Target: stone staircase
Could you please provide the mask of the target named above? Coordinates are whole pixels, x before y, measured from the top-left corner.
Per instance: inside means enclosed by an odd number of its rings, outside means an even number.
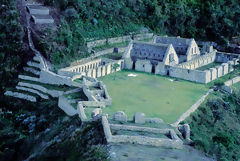
[[[20,75],[18,76],[19,80],[18,85],[17,83],[16,89],[14,89],[10,91],[5,92],[5,95],[12,96],[18,98],[27,100],[32,102],[36,102],[39,98],[44,99],[49,99],[49,96],[51,95],[48,94],[46,89],[38,82],[40,74],[42,68],[42,64],[40,59],[38,56],[34,56],[33,61],[30,61],[26,64],[29,66],[25,67],[24,68],[24,75]]]
[[[31,16],[31,18],[35,24],[53,24],[54,22],[54,20],[50,14],[50,11],[48,7],[43,6],[43,4],[39,2],[31,0],[25,0],[25,3],[26,9]]]

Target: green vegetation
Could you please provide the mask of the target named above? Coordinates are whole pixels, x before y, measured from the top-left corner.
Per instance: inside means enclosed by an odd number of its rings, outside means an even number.
[[[103,58],[107,58],[115,60],[118,60],[122,58],[122,54],[124,53],[109,53],[111,54],[107,54],[100,57]]]
[[[239,135],[240,127],[240,121],[239,117],[240,113],[240,93],[236,93],[232,95],[220,93],[221,92],[215,92],[209,96],[207,101],[203,104],[188,118],[184,122],[190,124],[191,130],[191,138],[195,143],[195,147],[199,149],[212,156],[216,156],[217,160],[221,161],[225,161],[229,160],[238,161],[240,154],[240,133]]]
[[[147,117],[159,117],[168,123],[172,123],[177,120],[177,118],[193,105],[202,95],[206,93],[207,89],[204,85],[189,82],[185,81],[170,81],[170,78],[155,75],[132,71],[121,71],[116,73],[116,80],[114,80],[114,74],[106,76],[100,79],[106,84],[109,95],[113,98],[112,105],[103,109],[103,111],[111,115],[117,111],[124,111],[130,119],[134,114],[136,112],[141,112],[145,113]],[[135,77],[130,77],[127,75],[131,73],[138,75]]]
[[[220,63],[213,62],[213,63],[200,67],[195,70],[199,70],[203,71],[208,69],[213,68],[222,64]]]
[[[62,14],[61,19],[60,27],[59,31],[52,36],[49,34],[52,39],[46,38],[42,38],[41,45],[46,56],[48,58],[56,65],[60,65],[65,66],[69,64],[71,60],[88,56],[89,55],[85,47],[86,42],[95,39],[100,39],[138,33],[146,30],[161,35],[169,35],[185,37],[193,37],[197,40],[203,40],[214,41],[226,45],[233,36],[239,36],[240,27],[240,23],[239,19],[240,15],[240,6],[238,0],[231,0],[227,1],[223,0],[219,0],[215,1],[211,0],[164,0],[160,1],[156,0],[110,0],[101,0],[97,1],[93,0],[42,0],[47,5],[52,5],[60,10]]]
[[[96,51],[100,51],[105,49],[117,47],[120,48],[120,47],[124,47],[128,46],[129,42],[130,41],[126,41],[126,42],[117,43],[111,44],[106,44],[101,46],[97,46],[93,48],[92,49]]]

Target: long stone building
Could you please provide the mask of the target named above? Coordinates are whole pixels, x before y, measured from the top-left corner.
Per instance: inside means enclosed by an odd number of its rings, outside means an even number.
[[[167,75],[173,77],[179,78],[196,82],[201,83],[207,83],[220,77],[232,71],[233,71],[233,66],[239,64],[239,59],[237,55],[231,54],[224,55],[214,50],[212,46],[205,46],[200,50],[195,40],[191,39],[176,37],[158,36],[154,36],[153,43],[140,42],[136,41],[131,41],[122,58],[124,61],[124,68],[127,69],[163,75]],[[206,70],[200,70],[199,68],[207,65],[212,63],[216,62],[220,64],[215,67],[209,68],[204,69]]]

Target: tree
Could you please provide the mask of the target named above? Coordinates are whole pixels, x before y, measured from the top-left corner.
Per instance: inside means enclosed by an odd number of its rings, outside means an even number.
[[[116,73],[117,69],[121,66],[119,64],[115,63],[111,66],[112,70],[114,70],[114,74],[115,72],[114,77],[114,81],[116,78]]]

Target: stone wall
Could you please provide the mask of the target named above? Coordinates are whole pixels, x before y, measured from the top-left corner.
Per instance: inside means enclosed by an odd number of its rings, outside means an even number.
[[[34,89],[28,88],[26,87],[16,86],[16,89],[29,92],[36,94],[42,98],[45,99],[49,99],[49,97],[47,95],[43,94],[38,91]]]
[[[186,118],[190,116],[190,114],[194,112],[204,101],[208,95],[212,92],[214,91],[211,89],[207,92],[207,93],[198,100],[195,104],[190,107],[190,109],[188,109],[185,113],[180,116],[176,122],[172,124],[172,126],[177,127],[179,123],[186,119]]]
[[[80,102],[78,103],[77,112],[79,116],[82,121],[86,121],[87,120],[87,116],[85,114],[82,102]]]
[[[77,83],[72,81],[72,78],[64,76],[59,75],[47,70],[43,69],[42,68],[40,75],[39,82],[48,84],[59,85],[63,85],[74,86],[78,87],[80,85]]]
[[[152,72],[152,65],[150,61],[151,60],[137,60],[135,64],[135,69],[136,71],[140,71],[150,73]]]
[[[64,96],[60,96],[58,100],[58,105],[67,115],[72,116],[78,113],[76,109],[73,108],[75,107],[72,107],[70,103],[68,101]]]
[[[46,93],[52,96],[53,97],[58,97],[64,94],[64,93],[63,91],[51,90],[48,89],[40,85],[32,84],[30,83],[20,82],[19,81],[18,86],[21,86],[35,89],[40,91],[44,93]]]
[[[91,41],[92,42],[87,42],[87,46],[88,48],[92,48],[97,46],[101,46],[107,44],[107,43],[109,44],[113,44],[125,42],[130,41],[131,41],[133,37],[134,40],[138,40],[149,39],[153,38],[153,33],[146,33],[142,34],[130,35],[124,36],[111,38],[99,40]]]
[[[17,92],[7,91],[4,93],[4,95],[9,96],[10,96],[18,98],[27,100],[32,102],[36,102],[36,100],[37,102],[36,97],[29,95]]]
[[[122,69],[123,69],[124,64],[124,60],[122,59],[118,60],[104,59],[96,59],[98,60],[93,60],[84,64],[78,65],[60,69],[58,72],[58,74],[65,76],[71,76],[73,81],[75,75],[79,75],[77,77],[81,78],[82,76],[86,76],[95,78],[104,76],[112,73],[114,72],[116,72],[112,70],[112,65],[116,63],[120,66],[116,71],[119,71]]]
[[[233,61],[228,61],[227,63],[223,63],[219,66],[202,71],[191,69],[184,68],[174,67],[170,67],[169,72],[170,76],[187,80],[200,83],[209,83],[209,82],[225,75],[233,71],[233,65],[234,65]],[[190,68],[194,68],[196,67],[192,67]],[[185,67],[187,66],[182,66]]]
[[[194,69],[198,68],[202,66],[204,66],[211,63],[215,61],[216,55],[216,51],[213,51],[213,52],[205,54],[206,55],[199,56],[196,58],[187,62],[182,63],[178,65],[178,67],[183,68],[190,69]]]
[[[225,63],[234,59],[235,57],[235,60],[239,58],[239,55],[237,54],[229,53],[221,52],[217,52],[216,57],[216,62]]]
[[[180,78],[182,79],[191,81],[201,83],[207,83],[211,81],[210,78],[210,71],[202,71],[187,69],[176,67],[170,67],[169,71],[169,75],[172,77]]]
[[[230,80],[226,81],[222,87],[222,89],[229,93],[232,93],[233,91],[231,87],[233,84],[240,82],[240,76],[238,76]]]
[[[169,131],[171,131],[171,129],[166,129],[152,128],[148,127],[132,126],[128,125],[114,124],[110,124],[111,129],[116,130],[125,130],[132,131],[147,132],[161,134],[169,134]]]

